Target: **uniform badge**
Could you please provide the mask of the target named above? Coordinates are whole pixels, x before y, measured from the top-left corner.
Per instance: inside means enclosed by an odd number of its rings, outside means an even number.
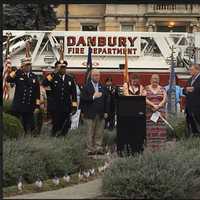
[[[68,82],[71,87],[71,81]]]
[[[24,80],[24,78],[20,78],[20,80]]]

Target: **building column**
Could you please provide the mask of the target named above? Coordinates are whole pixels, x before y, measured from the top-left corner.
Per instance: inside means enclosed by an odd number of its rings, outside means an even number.
[[[191,23],[190,25],[192,28],[192,32],[195,33],[193,32],[198,32],[199,30],[199,24],[195,24]]]
[[[197,32],[197,26],[195,25],[193,25],[193,26],[192,32],[194,32],[192,33]]]
[[[153,31],[153,27],[154,26],[150,25],[148,27],[148,32],[153,32],[154,30]]]
[[[155,30],[155,24],[153,23],[148,23],[148,21],[146,25],[147,27],[147,31],[150,32],[154,32]]]

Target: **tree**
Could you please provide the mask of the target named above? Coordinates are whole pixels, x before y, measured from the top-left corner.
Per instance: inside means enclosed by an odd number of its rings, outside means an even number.
[[[59,22],[56,16],[56,12],[54,10],[54,5],[40,4],[4,4],[3,7],[3,29],[6,30],[50,30],[54,29]]]

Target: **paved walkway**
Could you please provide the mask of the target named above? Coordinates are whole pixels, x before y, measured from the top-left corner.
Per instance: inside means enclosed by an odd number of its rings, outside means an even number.
[[[6,199],[91,199],[102,195],[101,190],[102,184],[102,180],[103,179],[99,178],[98,179],[84,183],[73,186],[68,187],[57,190],[44,192],[39,193],[35,193],[20,195],[11,197],[3,198]]]

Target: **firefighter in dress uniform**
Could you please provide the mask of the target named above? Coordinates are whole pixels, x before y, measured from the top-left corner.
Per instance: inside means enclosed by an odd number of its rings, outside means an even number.
[[[52,122],[53,126],[52,131],[52,136],[66,135],[71,125],[71,123],[70,116],[72,112],[77,110],[77,104],[76,87],[73,78],[66,73],[66,68],[68,64],[65,60],[61,60],[57,62],[58,71],[59,72],[57,72],[52,75],[53,74],[48,74],[47,76],[42,83],[44,87],[50,86],[51,90],[52,106]]]
[[[12,105],[12,110],[14,115],[21,119],[22,124],[24,128],[25,133],[33,133],[34,127],[35,129],[34,120],[34,110],[36,113],[39,109],[40,105],[40,88],[38,80],[36,74],[34,74],[31,70],[31,62],[30,58],[26,58],[22,60],[22,64],[20,69],[11,72],[7,78],[7,81],[16,85],[14,97]]]

